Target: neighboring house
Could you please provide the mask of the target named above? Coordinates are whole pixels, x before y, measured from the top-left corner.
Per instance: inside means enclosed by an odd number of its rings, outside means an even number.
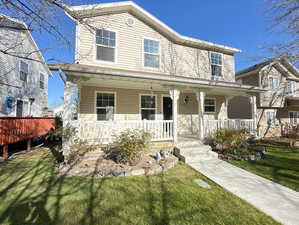
[[[42,116],[43,109],[47,107],[48,89],[48,77],[51,75],[47,65],[29,31],[25,23],[16,20],[0,14],[0,49],[2,50],[0,53],[0,116],[9,117],[23,117],[30,116],[37,117]],[[2,51],[7,52],[7,54],[3,53]]]
[[[272,59],[253,66],[236,73],[236,80],[242,84],[247,85],[251,85],[266,89],[266,92],[257,94],[257,99],[256,103],[257,107],[257,114],[256,114],[258,130],[261,137],[277,136],[281,135],[282,124],[290,123],[291,124],[299,124],[299,94],[298,90],[299,86],[299,72],[287,59]],[[229,104],[229,116],[232,118],[252,118],[250,102],[248,98],[239,96],[231,100]]]
[[[178,141],[178,136],[196,136],[202,139],[220,126],[241,126],[254,129],[254,120],[234,121],[228,121],[227,108],[227,103],[232,96],[243,95],[252,96],[254,102],[256,92],[262,92],[261,88],[235,83],[235,70],[234,55],[241,51],[237,49],[180,35],[133,2],[119,2],[106,4],[75,6],[70,9],[82,23],[76,23],[76,63],[50,65],[51,70],[59,70],[65,73],[68,81],[65,90],[65,99],[64,120],[78,126],[80,138],[93,141],[106,142],[112,141],[113,135],[129,128],[134,129],[144,129],[152,133],[152,141]],[[72,94],[69,87],[72,87],[77,84],[79,92],[79,110],[78,121],[71,121],[71,114],[70,103]],[[254,112],[255,103],[252,108]]]

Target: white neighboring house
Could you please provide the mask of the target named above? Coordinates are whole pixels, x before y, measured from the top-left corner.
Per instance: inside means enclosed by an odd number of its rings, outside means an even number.
[[[43,109],[47,107],[48,97],[48,78],[51,74],[45,61],[38,48],[25,23],[0,14],[0,95],[0,116],[5,117],[25,117],[27,116],[38,117],[42,116]],[[10,54],[5,54],[3,51],[6,51]]]

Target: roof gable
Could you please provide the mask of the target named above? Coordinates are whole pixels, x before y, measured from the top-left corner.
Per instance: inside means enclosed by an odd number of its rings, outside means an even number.
[[[102,15],[112,14],[124,12],[128,12],[137,17],[141,20],[149,25],[170,39],[174,42],[179,44],[184,45],[202,48],[207,48],[215,50],[232,54],[240,52],[240,50],[238,49],[201,40],[181,35],[155,17],[133,2],[131,1],[126,1],[124,2],[120,2],[100,4],[86,5],[74,6],[70,7],[68,15],[74,20]]]

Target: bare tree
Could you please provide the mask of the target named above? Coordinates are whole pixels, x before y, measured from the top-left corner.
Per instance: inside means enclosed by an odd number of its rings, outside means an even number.
[[[274,28],[279,30],[285,34],[289,34],[289,39],[284,41],[283,43],[279,43],[271,47],[270,48],[271,52],[275,54],[276,57],[285,57],[289,59],[295,66],[299,66],[299,0],[267,0],[266,2],[270,5],[267,11],[266,10],[266,15],[269,17]]]

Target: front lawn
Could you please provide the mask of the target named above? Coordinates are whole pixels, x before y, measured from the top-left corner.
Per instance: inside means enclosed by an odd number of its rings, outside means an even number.
[[[52,224],[75,225],[79,224],[94,225],[102,224],[117,225],[121,224],[136,225],[143,225],[147,224],[160,225],[176,224],[187,225],[205,225],[226,224],[230,225],[247,224],[251,225],[258,224],[278,224],[274,220],[207,179],[186,165],[180,164],[168,171],[159,175],[138,177],[108,178],[100,178],[96,177],[84,178],[74,177],[76,178],[56,177],[51,155],[48,150],[44,149],[26,155],[21,158],[0,165],[0,224],[7,225],[39,224],[43,225]],[[202,178],[212,186],[211,190],[203,189],[192,181],[196,178]]]
[[[298,191],[299,191],[299,149],[293,149],[285,147],[284,148],[276,147],[267,147],[267,151],[266,158],[262,160],[256,161],[237,161],[233,160],[229,161],[231,163],[239,167],[266,178]]]

